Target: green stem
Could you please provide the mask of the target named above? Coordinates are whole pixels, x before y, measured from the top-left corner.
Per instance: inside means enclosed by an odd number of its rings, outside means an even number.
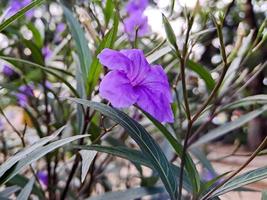
[[[182,88],[184,101],[186,114],[188,121],[188,125],[187,132],[185,136],[185,139],[182,153],[181,160],[181,166],[178,192],[178,200],[181,200],[182,196],[183,181],[184,169],[185,164],[186,160],[186,155],[188,140],[191,134],[191,130],[192,126],[190,110],[187,91],[186,85],[185,68],[186,62],[188,55],[187,56],[188,45],[190,30],[191,30],[194,18],[195,17],[190,17],[188,20],[188,27],[186,33],[185,42],[183,48],[182,55],[180,58],[180,64],[181,62],[180,71],[182,84]],[[178,59],[179,57],[179,53],[177,53]]]
[[[220,78],[215,86],[212,91],[210,95],[206,101],[203,104],[193,117],[192,120],[192,122],[196,121],[201,114],[209,104],[211,101],[216,95],[224,79],[228,69],[229,65],[227,61],[227,59],[225,49],[222,32],[222,28],[220,24],[217,24],[215,21],[218,36],[220,41],[220,43],[221,49],[220,47],[222,57],[223,59],[224,66],[223,69],[222,74],[220,77]]]

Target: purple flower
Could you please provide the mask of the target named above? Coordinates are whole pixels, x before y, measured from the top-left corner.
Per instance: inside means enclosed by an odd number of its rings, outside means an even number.
[[[45,87],[49,89],[52,89],[52,85],[51,82],[50,82],[46,80],[45,83]]]
[[[16,96],[18,103],[20,106],[25,108],[26,106],[27,108],[28,102],[28,98],[25,94],[21,93],[18,93],[14,96]]]
[[[28,104],[29,97],[33,97],[34,96],[33,91],[33,85],[29,84],[28,85],[24,85],[20,86],[18,90],[20,91],[14,95],[16,96],[19,106],[20,105],[22,107],[26,107]]]
[[[143,12],[137,11],[139,12],[132,13],[129,17],[124,20],[124,29],[128,36],[131,41],[134,41],[136,34],[136,30],[137,32],[137,36],[140,37],[145,36],[150,32],[150,28],[148,24],[148,18],[141,13]]]
[[[59,23],[56,27],[55,33],[56,31],[55,38],[56,43],[57,42],[61,40],[62,38],[61,34],[63,33],[66,27],[67,26],[63,23]]]
[[[173,122],[173,115],[170,103],[173,102],[167,77],[163,69],[160,65],[155,65],[153,66],[149,65],[144,55],[142,50],[136,49],[116,51],[109,49],[104,49],[98,56],[100,63],[106,66],[111,70],[103,79],[100,84],[100,96],[110,101],[113,106],[119,108],[125,108],[136,103],[140,107],[161,122]]]
[[[6,65],[4,65],[3,70],[4,71],[2,71],[5,76],[7,77],[11,77],[17,74],[10,66]]]
[[[0,130],[1,132],[4,131],[4,123],[1,117],[0,120]]]
[[[23,8],[24,7],[31,3],[32,0],[12,0],[11,2],[10,0],[9,6],[8,4],[9,10],[7,14],[7,17],[9,17],[13,15]],[[33,10],[29,10],[26,14],[27,18],[29,18],[30,19],[33,15]]]
[[[50,48],[48,47],[50,46],[46,46],[42,48],[42,53],[44,57],[45,60],[49,59],[50,57],[51,59],[52,53],[52,52]]]
[[[125,8],[126,11],[129,15],[133,13],[134,12],[138,11],[142,11],[143,12],[146,8],[148,5],[148,0],[130,0],[127,4]]]
[[[206,182],[212,180],[214,177],[215,179],[215,174],[208,170],[204,169],[203,173],[202,174],[202,180]]]
[[[39,171],[38,173],[37,171],[37,176],[40,181],[46,186],[48,186],[48,177],[47,173],[43,172],[44,171]]]
[[[33,85],[31,84],[27,84],[29,85],[23,85],[19,87],[19,92],[25,95],[30,97],[34,96],[33,91]]]

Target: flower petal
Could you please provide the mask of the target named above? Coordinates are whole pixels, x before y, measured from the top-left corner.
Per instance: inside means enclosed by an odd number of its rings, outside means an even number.
[[[174,117],[171,108],[170,103],[166,96],[165,97],[163,93],[157,93],[157,92],[150,89],[151,88],[139,86],[136,90],[136,91],[139,96],[138,100],[137,101],[137,105],[150,114],[159,121],[162,122],[172,122],[174,121]]]
[[[124,19],[124,29],[128,36],[131,41],[134,41],[136,36],[136,29],[138,29],[137,31],[137,35],[138,37],[142,37],[148,35],[150,31],[150,28],[148,24],[148,18],[145,16],[144,16],[142,12],[138,11],[137,11],[133,13],[128,17]]]
[[[148,73],[148,74],[144,80],[140,85],[150,88],[150,90],[152,90],[157,93],[163,93],[166,97],[170,103],[171,101],[172,103],[172,97],[168,80],[167,76],[164,71],[161,65],[154,65],[152,66],[151,66],[150,70]]]
[[[136,101],[138,97],[125,73],[120,71],[115,70],[108,73],[103,79],[100,84],[100,89],[99,87],[100,95],[100,96],[110,101],[113,106],[119,108],[123,108],[128,107],[136,102]]]
[[[125,72],[130,68],[132,64],[130,60],[124,55],[118,51],[106,48],[102,50],[100,54],[97,56],[101,64],[107,67],[112,70],[121,70]]]
[[[133,13],[137,11],[144,11],[148,5],[149,1],[148,3],[148,0],[132,0],[128,2],[125,8],[126,12],[129,14]]]
[[[161,122],[173,122],[174,119],[170,103],[172,102],[172,98],[170,89],[167,77],[163,69],[160,65],[154,65],[156,66],[151,66],[150,69],[145,78],[135,89],[136,89],[139,96],[137,103],[140,107],[149,113],[154,117]]]
[[[136,49],[131,49],[129,50],[121,50],[120,52],[126,56],[131,60],[133,64],[132,65],[130,69],[128,70],[127,75],[131,81],[132,85],[136,85],[144,80],[148,73],[150,69],[150,67],[146,59],[142,50]]]

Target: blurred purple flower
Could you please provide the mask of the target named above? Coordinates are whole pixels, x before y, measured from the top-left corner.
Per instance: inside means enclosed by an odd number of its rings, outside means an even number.
[[[23,8],[24,7],[31,3],[32,0],[11,0],[8,6],[9,10],[7,14],[7,17],[9,17],[13,15]],[[32,18],[33,14],[33,10],[32,9],[30,10],[25,14],[28,19]]]
[[[217,177],[219,176],[215,173],[217,172],[211,172],[210,170],[206,169],[204,169],[202,173],[202,180],[205,182],[207,182],[217,178],[217,179],[214,183],[216,186],[219,182],[220,184],[223,180],[220,178],[218,179]]]
[[[33,91],[33,85],[31,84],[26,84],[28,85],[23,85],[19,87],[19,92],[25,95],[30,97],[34,96]]]
[[[51,82],[50,82],[46,80],[45,83],[45,87],[49,89],[52,89],[52,85]]]
[[[4,123],[1,117],[0,120],[0,131],[2,132],[4,129]]]
[[[44,57],[45,60],[49,59],[50,57],[51,59],[52,53],[52,52],[50,48],[48,47],[50,46],[46,46],[42,48],[42,53]]]
[[[134,13],[133,13],[127,18],[124,21],[124,29],[128,36],[131,41],[134,41],[136,34],[136,30],[137,32],[137,36],[140,37],[145,36],[150,32],[150,28],[148,24],[148,18],[141,13],[143,12],[138,11]]]
[[[57,42],[62,40],[62,36],[61,35],[64,31],[66,27],[67,26],[63,23],[59,23],[56,27],[55,33],[56,31],[55,38],[56,43]]]
[[[34,96],[33,91],[33,85],[31,84],[27,84],[29,85],[23,85],[19,87],[19,92],[15,95],[17,99],[18,103],[21,107],[26,107],[28,104],[28,99],[29,97],[33,97]]]
[[[173,122],[173,115],[170,103],[173,102],[167,77],[163,69],[160,65],[155,65],[153,66],[149,65],[144,55],[142,50],[136,49],[116,51],[109,49],[105,49],[97,56],[101,64],[108,67],[111,71],[101,81],[99,90],[102,97],[110,101],[113,106],[119,108],[126,108],[135,103],[158,120],[161,122]]]
[[[3,71],[2,71],[5,76],[7,77],[11,77],[17,74],[10,66],[6,65],[3,66]]]
[[[47,173],[43,171],[39,171],[38,173],[37,171],[37,176],[40,181],[47,187],[48,185],[48,177]]]
[[[133,13],[134,12],[139,11],[143,12],[146,8],[148,5],[148,0],[130,0],[127,4],[125,8],[126,11],[129,15]]]
[[[202,180],[206,182],[211,180],[216,177],[216,175],[210,171],[206,169],[204,169],[202,175]]]
[[[14,96],[16,96],[18,103],[21,107],[26,107],[28,104],[28,98],[25,94],[21,93],[18,93]]]

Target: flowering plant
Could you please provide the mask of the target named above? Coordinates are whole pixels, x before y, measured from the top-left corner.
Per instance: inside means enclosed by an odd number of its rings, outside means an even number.
[[[250,2],[196,1],[193,6],[181,1],[158,1],[138,0],[120,1],[116,0],[92,1],[7,0],[0,2],[0,68],[1,72],[0,129],[0,199],[72,199],[107,200],[143,199],[176,200],[187,199],[198,200],[219,199],[234,191],[243,192],[249,190],[248,185],[267,178],[267,169],[264,163],[252,170],[243,171],[257,156],[264,156],[267,139],[265,131],[267,103],[265,72],[266,62],[266,1]],[[249,148],[252,152],[242,155],[246,159],[230,170],[225,170],[215,164],[226,161],[231,156],[240,157],[240,147]],[[225,145],[226,140],[230,141],[232,147],[238,144],[228,156],[222,155],[211,158],[213,152],[218,153],[213,145]]]

